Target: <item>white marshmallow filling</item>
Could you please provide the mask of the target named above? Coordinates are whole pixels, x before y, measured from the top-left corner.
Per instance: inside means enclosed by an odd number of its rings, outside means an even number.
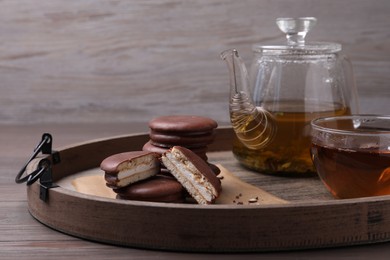
[[[159,164],[158,159],[153,156],[145,156],[121,163],[118,167],[119,171],[117,175],[117,186],[123,187],[141,180],[146,179],[157,174],[159,171]]]

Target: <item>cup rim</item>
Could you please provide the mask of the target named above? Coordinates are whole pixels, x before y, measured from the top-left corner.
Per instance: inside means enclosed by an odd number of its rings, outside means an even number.
[[[351,119],[351,120],[356,119],[381,119],[388,120],[390,123],[390,115],[368,114],[357,114],[353,115],[336,116],[326,117],[321,117],[314,119],[311,121],[311,125],[312,129],[326,132],[335,134],[356,135],[362,135],[366,136],[371,135],[390,135],[390,128],[385,130],[381,130],[375,129],[365,131],[347,130],[343,130],[334,128],[326,127],[317,124],[321,122]]]

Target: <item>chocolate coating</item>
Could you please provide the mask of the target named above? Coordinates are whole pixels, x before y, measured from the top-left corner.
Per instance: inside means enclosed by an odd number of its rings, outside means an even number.
[[[137,200],[145,201],[166,202],[179,202],[184,200],[184,189],[182,185],[172,177],[160,175],[141,181],[133,184],[126,187],[114,190],[122,199]]]
[[[205,117],[189,115],[172,115],[170,116],[162,116],[154,119],[149,122],[149,127],[153,130],[159,132],[191,132],[189,133],[198,132],[208,132],[212,130],[218,126],[217,122],[212,119]]]
[[[149,141],[143,146],[142,150],[144,151],[153,152],[161,155],[162,154],[169,150],[172,147],[162,147],[154,145],[151,141]],[[203,160],[207,161],[208,159],[207,154],[206,156],[207,149],[208,148],[204,146],[202,147],[198,147],[189,149],[192,151],[202,158]]]
[[[174,203],[184,203],[185,201],[185,197],[180,194],[175,194],[163,197],[149,198],[140,198],[136,199],[128,198],[119,194],[118,193],[116,197],[117,199],[126,200],[134,200],[151,202],[155,202]]]
[[[219,193],[220,193],[222,189],[221,182],[216,176],[216,175],[212,170],[208,164],[198,156],[190,150],[186,148],[178,146],[176,146],[172,149],[176,149],[178,150],[185,156],[187,160],[191,162],[199,171],[210,183],[217,191]]]
[[[187,148],[191,150],[199,148],[203,148],[207,149],[206,146],[210,143],[199,143],[195,142],[191,144],[187,144],[171,143],[173,144],[166,143],[162,143],[156,142],[152,140],[149,141],[155,146],[165,148],[171,148],[174,146],[182,146]]]
[[[214,174],[218,176],[219,175],[221,171],[216,165],[210,163],[208,164],[211,169],[214,173]]]
[[[133,160],[140,157],[154,153],[147,151],[130,151],[132,152],[127,152],[115,154],[110,156],[106,158],[101,162],[100,167],[106,174],[110,174],[115,175],[118,173],[118,166],[122,163]],[[155,156],[157,157],[156,153]]]
[[[211,132],[206,134],[194,135],[178,135],[166,133],[161,133],[153,131],[151,131],[149,135],[152,142],[157,144],[161,144],[163,146],[168,146],[172,147],[176,145],[180,146],[189,147],[201,147],[206,146],[210,144],[214,141],[215,137],[215,133]]]

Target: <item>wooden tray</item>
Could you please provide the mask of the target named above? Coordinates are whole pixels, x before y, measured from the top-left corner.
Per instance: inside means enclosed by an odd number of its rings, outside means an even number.
[[[28,187],[28,202],[29,210],[33,217],[47,226],[71,235],[90,240],[118,245],[133,247],[167,250],[206,252],[241,252],[287,250],[344,246],[382,242],[390,240],[390,196],[382,196],[358,199],[336,200],[331,197],[317,177],[305,178],[291,178],[263,175],[243,169],[234,158],[231,152],[231,142],[233,134],[232,128],[218,128],[215,142],[210,148],[209,161],[221,164],[243,180],[257,186],[274,195],[289,202],[254,205],[238,205],[234,204],[218,205],[172,204],[117,200],[88,195],[60,186],[49,190],[48,200],[44,202],[39,198],[40,184],[37,182]],[[125,151],[139,150],[148,139],[148,134],[135,134],[91,141],[60,149],[61,163],[53,165],[53,177],[55,183],[59,183],[77,173],[98,167],[102,159],[112,154]],[[32,162],[28,167],[28,171],[34,170],[36,166]]]

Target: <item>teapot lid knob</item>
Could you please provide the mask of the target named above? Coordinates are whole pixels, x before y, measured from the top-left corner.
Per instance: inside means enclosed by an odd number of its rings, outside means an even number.
[[[280,30],[286,34],[287,44],[293,46],[303,46],[305,43],[305,38],[307,34],[315,25],[318,20],[314,17],[302,17],[298,18],[276,18],[276,22]]]

